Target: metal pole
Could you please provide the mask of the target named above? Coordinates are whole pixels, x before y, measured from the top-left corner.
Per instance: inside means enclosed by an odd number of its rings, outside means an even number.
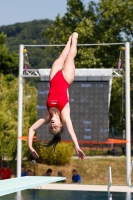
[[[126,138],[127,143],[126,144],[126,178],[127,186],[130,186],[131,184],[130,170],[131,166],[131,125],[130,112],[131,114],[130,109],[130,44],[131,43],[127,42],[125,44],[125,75],[126,73],[125,78],[125,90],[126,108]]]
[[[111,187],[112,185],[112,176],[111,167],[108,167],[108,186]]]
[[[108,167],[108,200],[112,200],[112,194],[110,192],[110,188],[112,185],[112,176],[111,167]]]
[[[131,164],[130,173],[130,177],[128,178],[131,178],[132,174],[133,162],[132,160]],[[130,184],[129,186],[131,186]]]
[[[131,200],[132,198],[131,199],[132,195],[131,192],[126,192],[126,198],[127,200]]]
[[[19,54],[19,86],[18,101],[18,136],[17,151],[17,177],[21,177],[21,170],[22,154],[22,141],[20,137],[22,137],[22,116],[23,100],[23,84],[22,80],[23,70],[23,51],[24,45],[20,45]]]
[[[77,44],[77,46],[103,46],[116,45],[123,45],[126,43],[98,43],[100,44],[96,43],[98,44]],[[23,45],[26,47],[61,47],[67,45],[65,44],[51,44],[47,45]]]
[[[18,191],[16,194],[16,198],[14,199],[18,200],[22,200],[22,196],[21,191]]]

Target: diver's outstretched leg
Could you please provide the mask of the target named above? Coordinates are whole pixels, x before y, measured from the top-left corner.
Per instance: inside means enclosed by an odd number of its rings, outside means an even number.
[[[70,36],[67,43],[62,52],[58,58],[58,59],[55,60],[52,66],[50,73],[50,81],[56,73],[63,68],[64,64],[65,61],[68,54],[70,50],[72,36]]]
[[[73,82],[75,73],[75,68],[74,59],[77,53],[77,45],[78,33],[74,32],[72,35],[72,40],[70,50],[65,60],[63,68],[64,76],[65,78],[68,82],[70,84]]]

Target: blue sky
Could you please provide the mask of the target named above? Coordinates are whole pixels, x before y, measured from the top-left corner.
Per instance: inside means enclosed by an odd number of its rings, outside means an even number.
[[[58,13],[59,14],[62,16],[65,14],[66,10],[66,8],[67,0],[20,0],[0,0],[0,26],[14,24],[18,22],[26,22],[31,21],[36,19],[38,20],[42,19],[46,19],[46,18],[54,20]],[[85,5],[87,5],[89,1],[90,0],[82,0]],[[99,0],[94,0],[97,1]]]

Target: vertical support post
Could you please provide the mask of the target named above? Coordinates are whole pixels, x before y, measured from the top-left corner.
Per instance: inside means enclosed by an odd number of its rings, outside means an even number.
[[[112,194],[110,192],[110,188],[112,185],[112,176],[111,167],[108,167],[108,200],[112,200]]]
[[[131,114],[130,109],[130,44],[131,43],[127,42],[125,44],[125,74],[126,72],[125,79],[125,92],[126,90],[125,94],[126,106],[126,111],[125,115],[126,119],[126,142],[127,140],[126,147],[126,180],[127,186],[130,186],[131,184],[130,170],[131,166],[131,123],[130,112]]]
[[[111,187],[112,185],[112,176],[111,167],[108,167],[108,186]]]
[[[133,162],[132,160],[131,164],[130,175],[130,179],[132,175]],[[129,186],[130,186],[130,185],[129,184]]]
[[[22,81],[23,77],[22,79],[23,71],[23,50],[24,46],[22,45],[20,45],[19,52],[19,86],[18,101],[18,136],[17,140],[18,138],[17,147],[17,177],[21,177],[21,170],[22,154],[22,141],[20,137],[22,137],[22,117],[23,101],[23,79]]]
[[[18,200],[22,200],[22,196],[21,191],[18,191],[16,194],[16,198],[14,199]]]
[[[126,199],[131,200],[132,198],[132,196],[131,192],[126,192]]]

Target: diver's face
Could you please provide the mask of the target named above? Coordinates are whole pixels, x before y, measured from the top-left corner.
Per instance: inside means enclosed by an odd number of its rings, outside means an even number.
[[[53,134],[58,134],[56,133],[60,132],[62,126],[62,122],[61,124],[60,119],[56,118],[51,118],[49,126],[49,131]]]
[[[74,171],[72,172],[74,176],[78,174],[76,173],[78,172]]]

